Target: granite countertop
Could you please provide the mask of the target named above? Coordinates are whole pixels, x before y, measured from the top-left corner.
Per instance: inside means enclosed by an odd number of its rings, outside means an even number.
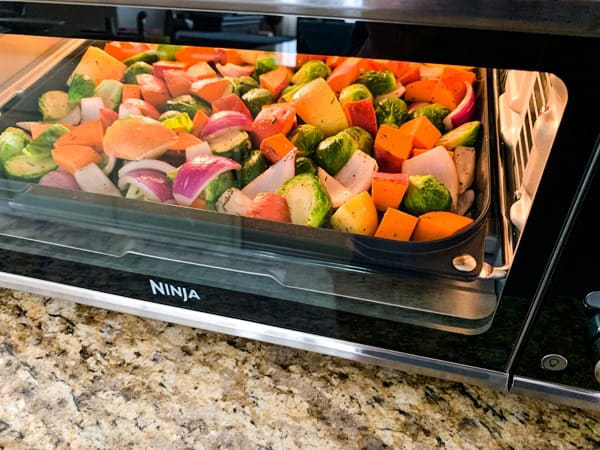
[[[0,289],[0,449],[273,449],[489,449],[591,449],[600,447],[600,414],[447,381],[439,380],[307,352],[97,309],[62,300]]]

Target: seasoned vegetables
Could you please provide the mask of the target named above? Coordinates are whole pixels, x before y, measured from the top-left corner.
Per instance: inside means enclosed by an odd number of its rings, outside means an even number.
[[[452,198],[449,190],[432,175],[414,175],[409,177],[408,187],[404,199],[404,206],[408,212],[416,216],[419,216],[430,211],[450,210],[452,203]]]
[[[458,68],[433,70],[420,64],[376,59],[310,56],[294,59],[277,53],[172,45],[106,43],[106,51],[90,46],[62,88],[43,93],[38,101],[37,121],[21,122],[28,132],[9,126],[0,136],[0,163],[6,177],[34,182],[57,167],[56,178],[67,188],[222,212],[389,239],[414,240],[436,235],[432,227],[420,226],[421,216],[434,212],[469,215],[479,187],[473,182],[483,124],[451,109],[447,105],[462,105],[471,112],[475,74]],[[451,220],[462,225],[469,220]]]

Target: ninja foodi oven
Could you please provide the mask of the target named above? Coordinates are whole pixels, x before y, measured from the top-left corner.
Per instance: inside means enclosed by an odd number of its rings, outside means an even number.
[[[597,200],[598,124],[593,111],[600,100],[591,58],[597,49],[600,9],[596,2],[496,2],[488,8],[462,3],[456,6],[407,2],[321,2],[161,2],[45,3],[1,2],[1,92],[0,266],[3,286],[57,296],[100,307],[530,395],[596,410],[600,403],[600,287],[595,280],[598,241],[594,217]]]

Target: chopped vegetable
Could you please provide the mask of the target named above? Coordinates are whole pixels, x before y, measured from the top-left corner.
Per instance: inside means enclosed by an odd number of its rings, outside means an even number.
[[[343,88],[339,95],[339,100],[343,107],[347,103],[365,99],[369,99],[372,103],[374,99],[372,94],[367,87],[363,84],[358,83],[354,83],[347,86]]]
[[[7,127],[0,135],[0,168],[3,168],[3,166],[6,161],[14,156],[21,154],[24,148],[31,139],[29,135],[19,128],[11,127]]]
[[[348,121],[342,107],[333,91],[325,80],[321,78],[317,78],[302,86],[299,90],[295,92],[289,103],[295,108],[297,114],[306,123],[316,126],[321,129],[325,136],[330,136],[348,127]]]
[[[242,99],[235,94],[231,93],[233,94],[226,95],[212,102],[211,104],[213,113],[224,111],[234,111],[242,113],[248,117],[251,121],[254,117]]]
[[[295,157],[297,152],[296,150],[292,150],[283,158],[271,166],[246,185],[241,191],[253,200],[257,194],[264,192],[278,192],[279,188],[288,180],[295,176]]]
[[[259,76],[259,82],[261,87],[268,90],[274,98],[278,97],[285,87],[287,87],[290,82],[291,77],[290,72],[288,68],[284,66],[280,66],[277,68],[264,73]]]
[[[374,172],[371,184],[371,195],[377,211],[385,211],[389,208],[399,209],[409,184],[408,175],[400,173],[394,173]]]
[[[244,214],[244,216],[282,222],[291,222],[290,212],[285,197],[277,193],[261,193],[256,196],[249,207]]]
[[[8,177],[15,179],[32,182],[37,180],[45,174],[57,168],[57,165],[50,155],[44,156],[32,156],[25,154],[19,154],[10,158],[4,162],[4,169]]]
[[[102,80],[95,89],[92,96],[97,97],[102,97],[105,107],[116,111],[118,107],[122,100],[123,87],[123,83],[119,81],[115,80]]]
[[[327,78],[331,74],[331,70],[324,61],[318,60],[309,60],[302,65],[296,72],[291,79],[292,84],[303,84],[313,80],[317,78]]]
[[[211,203],[216,202],[221,195],[229,188],[233,187],[235,178],[234,177],[233,172],[230,170],[220,174],[214,179],[208,183],[201,194],[205,201]]]
[[[444,124],[444,120],[448,115],[451,111],[443,105],[436,103],[421,106],[414,110],[410,115],[412,119],[422,116],[426,116],[435,127],[442,133],[446,131],[446,128]]]
[[[473,147],[477,145],[479,140],[482,127],[481,121],[472,121],[463,124],[444,134],[438,139],[435,145],[443,146],[447,149],[450,150],[460,145],[469,147]]]
[[[351,126],[357,126],[367,131],[372,136],[376,135],[377,131],[377,121],[376,112],[372,102],[370,99],[365,98],[365,99],[348,102],[343,105],[344,110],[347,116]]]
[[[460,195],[470,188],[474,180],[475,171],[476,155],[475,147],[456,146],[454,149],[453,159],[456,166],[458,179],[458,194]]]
[[[362,151],[355,151],[347,162],[335,176],[336,180],[340,182],[344,186],[353,193],[356,194],[370,189],[373,174],[378,170],[378,166],[376,160]]]
[[[250,137],[246,131],[236,128],[231,128],[215,137],[208,139],[209,146],[213,154],[230,158],[240,163],[246,156],[251,147]]]
[[[239,163],[228,158],[213,155],[211,156],[199,157],[184,163],[179,169],[173,183],[173,195],[178,205],[190,206],[202,192],[210,182],[217,178],[222,173],[232,170],[236,170],[240,168]]]
[[[386,98],[376,105],[375,112],[377,120],[377,124],[380,126],[385,124],[399,126],[405,122],[408,118],[408,108],[406,103],[404,100],[395,98]]]
[[[410,240],[419,219],[412,215],[394,208],[388,208],[385,212],[374,235],[375,237],[402,241],[406,241]]]
[[[201,135],[202,139],[210,140],[215,138],[222,134],[235,130],[253,131],[253,124],[252,119],[245,114],[237,111],[221,111],[212,114],[204,125]]]
[[[315,153],[315,157],[317,164],[325,169],[330,174],[335,175],[349,159],[358,148],[356,141],[348,133],[340,132],[321,141],[318,146]]]
[[[365,129],[359,126],[352,126],[341,131],[347,134],[356,142],[358,149],[371,156],[373,152],[374,142],[373,138],[369,132]]]
[[[460,102],[443,120],[444,129],[446,130],[450,130],[459,126],[471,120],[473,116],[475,108],[475,97],[471,83],[464,82],[466,91],[464,96]],[[442,133],[445,130],[441,128]]]
[[[224,192],[215,203],[216,210],[223,213],[239,215],[244,215],[252,205],[252,200],[240,190],[234,187],[231,187]]]
[[[295,174],[305,173],[309,173],[317,176],[317,167],[312,159],[305,157],[296,157],[295,166]]]
[[[413,139],[413,146],[420,148],[433,148],[440,137],[441,133],[432,123],[427,116],[420,116],[406,122],[400,126],[399,131],[400,133],[411,136]]]
[[[396,79],[394,73],[388,69],[377,71],[369,70],[362,72],[356,81],[359,83],[364,84],[374,96],[380,95],[393,90],[396,88]]]
[[[264,88],[252,88],[243,94],[241,98],[253,117],[256,117],[261,110],[263,106],[274,103],[274,98],[270,91]]]
[[[138,84],[137,79],[137,75],[142,74],[147,74],[154,75],[154,70],[152,65],[145,62],[140,61],[133,64],[128,67],[125,72],[123,79],[124,83],[131,84]]]
[[[69,103],[68,95],[66,92],[58,90],[50,90],[41,95],[38,101],[38,107],[42,115],[43,121],[56,121],[61,119],[67,115],[75,107]]]
[[[155,158],[161,155],[172,145],[176,142],[178,138],[175,132],[158,121],[144,116],[130,116],[115,121],[111,126],[106,129],[103,141],[104,152],[109,155],[127,160],[136,160],[148,158]]]
[[[322,131],[316,126],[308,124],[301,124],[296,127],[288,136],[293,145],[298,149],[298,155],[310,157],[314,154],[318,145],[325,137]]]
[[[90,146],[77,144],[73,144],[69,145],[64,145],[56,147],[51,151],[52,157],[60,168],[72,174],[76,171],[91,163],[97,164],[102,161],[101,155]]]
[[[55,169],[43,175],[39,180],[38,184],[45,186],[63,189],[76,190],[81,190],[77,182],[72,174],[64,170],[60,169]]]
[[[274,163],[283,158],[290,151],[295,148],[292,142],[282,133],[278,133],[264,138],[260,145],[260,150],[271,163]]]
[[[176,96],[166,101],[165,106],[165,110],[170,111],[179,111],[187,113],[192,120],[199,109],[208,115],[212,113],[211,105],[201,98],[192,94],[181,94],[183,95]]]
[[[52,124],[47,128],[38,136],[32,140],[24,147],[23,152],[25,154],[32,157],[48,157],[57,139],[68,132],[68,128],[60,124]]]
[[[241,186],[244,187],[266,170],[270,166],[268,161],[260,150],[252,150],[249,154],[247,158],[243,162],[241,168]]]
[[[401,172],[404,161],[410,157],[413,146],[413,140],[412,136],[403,133],[397,128],[391,125],[384,124],[380,126],[374,142],[374,150],[375,158],[382,171],[387,172]]]
[[[81,145],[93,147],[97,151],[101,151],[102,149],[104,133],[104,128],[100,119],[83,123],[70,129],[59,137],[56,140],[53,145],[55,147],[67,145]]]
[[[370,236],[374,234],[378,225],[378,217],[376,208],[371,197],[368,192],[363,191],[340,206],[332,215],[330,221],[333,229],[340,231]]]
[[[112,56],[96,46],[88,47],[67,81],[67,85],[70,85],[75,74],[79,74],[86,75],[97,85],[104,79],[122,80],[127,66],[122,62]]]
[[[210,78],[208,79],[199,80],[193,82],[190,87],[190,92],[200,97],[210,103],[225,95],[229,94],[233,92],[233,85],[228,79],[222,78]]]
[[[408,102],[425,102],[429,103],[432,102],[432,97],[433,91],[438,81],[431,79],[422,79],[408,84],[405,87],[404,99]]]
[[[255,144],[259,146],[264,138],[279,133],[286,135],[295,127],[297,123],[296,112],[293,106],[283,103],[279,104],[274,104],[263,107],[253,121],[252,128]]]
[[[284,183],[277,192],[286,199],[289,209],[292,223],[297,224],[316,227],[320,227],[329,215],[332,209],[330,197],[325,187],[315,175],[304,173],[295,176]]]
[[[189,133],[193,130],[193,124],[192,120],[188,114],[184,112],[174,111],[168,111],[159,116],[159,121],[164,125],[173,130],[183,130]],[[174,147],[170,147],[171,149]]]
[[[419,216],[428,212],[433,211],[450,210],[452,205],[452,197],[448,189],[432,175],[413,175],[408,177],[408,186],[404,197],[403,204],[404,209],[412,215]]]
[[[74,172],[74,177],[82,191],[99,194],[120,197],[122,196],[120,191],[113,183],[97,164],[91,163]]]
[[[432,211],[419,216],[417,224],[413,232],[411,239],[415,241],[426,241],[445,238],[450,236],[460,231],[470,225],[474,221],[471,218],[447,211]]]
[[[234,93],[241,97],[247,92],[252,89],[260,87],[258,81],[250,76],[242,75],[229,79],[232,84],[233,93]]]
[[[354,195],[351,191],[344,186],[334,177],[326,172],[321,167],[317,167],[317,175],[325,187],[327,191],[330,196],[332,204],[332,208],[336,209],[348,200]]]
[[[270,71],[277,69],[279,65],[274,57],[269,56],[269,57],[259,59],[255,62],[255,66],[251,76],[255,79],[258,80],[261,75]]]

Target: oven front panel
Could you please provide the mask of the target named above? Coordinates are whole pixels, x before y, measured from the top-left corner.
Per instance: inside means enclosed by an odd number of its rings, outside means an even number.
[[[0,191],[7,206],[20,210],[16,218],[7,213],[2,219],[1,268],[4,272],[181,308],[317,336],[508,374],[519,342],[527,333],[527,316],[536,309],[533,302],[545,288],[542,282],[551,269],[548,265],[588,161],[592,158],[598,133],[597,120],[580,105],[596,105],[599,101],[592,70],[581,70],[580,54],[594,54],[598,39],[568,34],[559,35],[378,22],[350,23],[304,16],[296,50],[300,53],[348,55],[504,69],[537,70],[554,74],[569,88],[567,106],[528,219],[506,279],[462,279],[394,269],[352,265],[352,271],[337,264],[349,256],[336,254],[335,265],[316,256],[317,248],[308,248],[305,254],[273,259],[270,252],[261,253],[253,270],[229,270],[226,261],[241,260],[252,264],[252,248],[244,246],[244,232],[249,236],[256,231],[249,228],[213,246],[209,253],[196,246],[174,258],[170,242],[157,241],[119,231],[121,217],[117,208],[108,222],[109,228],[77,226],[55,230],[46,226],[45,209],[53,202],[69,207],[69,194],[56,193],[51,200],[44,191],[33,189],[23,202],[20,191],[6,182]],[[3,29],[12,33],[32,34],[31,22],[40,26],[40,34],[80,38],[153,41],[157,36],[147,32],[142,19],[133,30],[115,30],[110,19],[83,27],[53,16],[54,6],[18,3],[14,20],[3,21]],[[490,162],[494,168],[503,150],[494,116],[490,111]],[[202,45],[209,38],[199,33],[173,35],[178,44]],[[502,212],[494,202],[481,228],[495,229]],[[77,10],[88,18],[115,14],[98,7],[80,5]],[[342,31],[326,40],[307,34],[333,28],[343,24]],[[28,21],[26,11],[47,11],[46,21]],[[185,212],[176,215],[182,231],[192,222]],[[491,186],[496,189],[501,175],[489,173]],[[375,291],[376,301],[367,303],[361,297]],[[590,388],[589,382],[573,380],[572,385]],[[492,99],[495,92],[490,79],[486,92]],[[312,278],[318,288],[305,288]],[[542,311],[552,311],[552,306],[544,302]],[[421,301],[411,304],[416,292]],[[571,320],[561,316],[560,322]]]

